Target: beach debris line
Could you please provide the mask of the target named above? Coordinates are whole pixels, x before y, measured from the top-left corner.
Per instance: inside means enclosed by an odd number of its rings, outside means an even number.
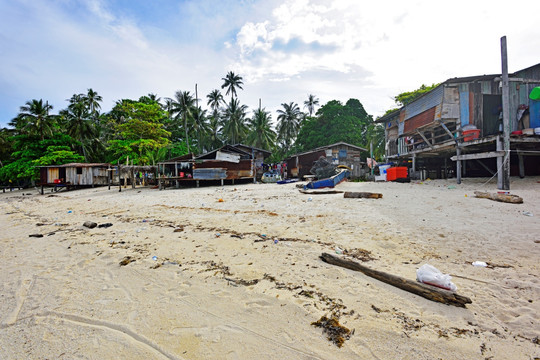
[[[522,204],[523,202],[523,198],[519,197],[520,196],[510,194],[492,193],[476,191],[474,193],[477,198],[485,198],[496,201],[510,203],[518,204]]]
[[[384,197],[382,196],[384,195],[379,193],[363,192],[345,192],[344,194],[344,198],[371,198],[376,199]]]
[[[383,272],[371,269],[355,261],[349,260],[327,253],[322,253],[320,257],[324,262],[352,270],[361,272],[370,277],[423,297],[430,300],[460,307],[464,307],[473,301],[469,298],[458,294],[454,292],[442,289]]]
[[[340,324],[337,318],[334,317],[330,318],[323,316],[318,320],[311,323],[312,326],[319,327],[323,329],[323,333],[327,335],[328,340],[332,341],[337,347],[342,347],[345,341],[349,339],[354,332]]]

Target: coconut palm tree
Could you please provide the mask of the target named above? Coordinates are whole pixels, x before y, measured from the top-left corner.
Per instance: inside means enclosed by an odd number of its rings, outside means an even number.
[[[38,100],[34,99],[26,102],[25,105],[20,107],[20,112],[15,119],[10,122],[10,125],[15,125],[15,128],[20,131],[32,135],[39,135],[42,141],[46,135],[52,135],[54,131],[55,120],[54,116],[49,115],[49,111],[53,109],[53,106],[48,104],[48,102],[44,103],[42,99]]]
[[[208,98],[207,104],[211,109],[213,113],[213,116],[217,116],[219,112],[220,107],[224,102],[223,96],[219,90],[217,89],[213,89],[207,96],[207,100]]]
[[[246,116],[247,106],[245,105],[241,105],[238,99],[232,97],[230,102],[225,109],[222,116],[223,122],[223,134],[226,140],[226,143],[233,144],[239,143],[245,136],[247,131],[247,126],[245,121]]]
[[[248,120],[249,132],[248,136],[246,140],[247,144],[253,146],[263,149],[270,150],[273,146],[275,142],[276,138],[276,133],[272,129],[272,121],[270,113],[264,109],[258,108],[260,109],[254,110],[253,117]]]
[[[176,91],[172,106],[172,115],[175,115],[181,117],[183,121],[183,125],[185,133],[185,139],[188,151],[190,150],[189,142],[188,127],[188,120],[191,121],[193,117],[193,110],[195,102],[195,99],[192,94],[188,91]]]
[[[205,137],[209,130],[209,126],[208,121],[206,114],[206,110],[204,110],[200,107],[198,107],[193,109],[193,123],[192,127],[197,135],[197,144],[198,152],[201,153],[203,148],[203,142],[202,138]]]
[[[319,105],[319,99],[314,95],[309,93],[308,100],[304,101],[304,108],[307,108],[310,118],[315,110],[315,107]]]
[[[302,114],[297,104],[293,102],[288,103],[290,104],[284,103],[280,104],[283,106],[283,110],[279,109],[277,110],[278,116],[277,118],[279,122],[277,127],[278,133],[277,139],[283,143],[285,152],[289,151],[298,133],[300,124],[301,114]]]
[[[101,108],[100,102],[102,101],[102,96],[98,95],[98,93],[92,89],[90,87],[87,91],[87,93],[84,97],[84,102],[88,109],[90,114],[94,117],[97,117],[98,113],[98,112]]]
[[[224,78],[221,79],[225,82],[221,85],[222,90],[223,88],[227,88],[226,95],[230,95],[228,94],[231,93],[231,100],[233,97],[237,97],[237,94],[236,89],[240,89],[243,90],[243,78],[232,71],[229,71]]]
[[[88,161],[87,150],[89,144],[89,140],[95,136],[95,129],[91,114],[88,109],[86,103],[81,101],[81,102],[70,104],[67,109],[61,111],[59,115],[64,119],[66,127],[65,129],[67,134],[81,143],[82,150],[85,161]]]

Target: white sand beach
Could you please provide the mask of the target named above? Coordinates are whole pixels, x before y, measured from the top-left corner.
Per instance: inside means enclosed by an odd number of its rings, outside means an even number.
[[[309,195],[300,193],[294,185],[250,184],[168,190],[97,188],[39,195],[35,189],[0,194],[0,359],[533,359],[540,358],[540,185],[538,176],[524,179],[512,178],[511,193],[523,197],[524,204],[502,203],[474,197],[474,190],[497,192],[495,183],[483,184],[488,179],[466,179],[458,186],[454,179],[406,183],[342,183],[337,190],[382,192],[382,199],[347,199],[341,194]],[[336,253],[336,248],[373,257],[362,265],[415,281],[417,269],[425,262],[452,276],[459,293],[473,301],[464,308],[434,302],[371,278],[363,274],[322,262],[319,258],[322,252]],[[340,347],[328,340],[322,329],[311,324],[333,313],[339,315],[339,323],[354,332]],[[90,229],[82,226],[86,220],[113,226]],[[491,264],[488,268],[472,266],[474,260]]]

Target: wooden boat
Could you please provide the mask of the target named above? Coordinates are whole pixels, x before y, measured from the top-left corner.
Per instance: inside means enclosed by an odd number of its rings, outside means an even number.
[[[345,168],[337,168],[337,174],[329,178],[324,179],[316,180],[310,182],[304,186],[304,190],[311,189],[332,188],[334,187],[346,179],[350,174],[349,169]]]

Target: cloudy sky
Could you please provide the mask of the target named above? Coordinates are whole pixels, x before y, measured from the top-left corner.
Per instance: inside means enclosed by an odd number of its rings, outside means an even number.
[[[262,105],[273,112],[285,102],[297,102],[302,107],[309,93],[316,94],[322,104],[334,99],[345,101],[350,98],[358,98],[370,114],[378,116],[394,105],[392,98],[398,93],[415,89],[421,85],[441,82],[449,78],[482,74],[500,73],[500,37],[506,34],[508,42],[509,70],[513,72],[540,62],[540,28],[538,24],[540,1],[440,1],[274,0],[0,0],[0,126],[4,126],[18,113],[19,107],[29,100],[42,98],[54,106],[54,113],[67,106],[66,98],[91,88],[103,96],[103,111],[109,111],[117,99],[135,99],[152,92],[161,97],[173,97],[175,90],[194,90],[198,83],[199,97],[206,106],[206,96],[212,89],[219,88],[226,73],[231,70],[244,77],[244,90],[239,93],[239,99],[253,110],[262,99]]]

